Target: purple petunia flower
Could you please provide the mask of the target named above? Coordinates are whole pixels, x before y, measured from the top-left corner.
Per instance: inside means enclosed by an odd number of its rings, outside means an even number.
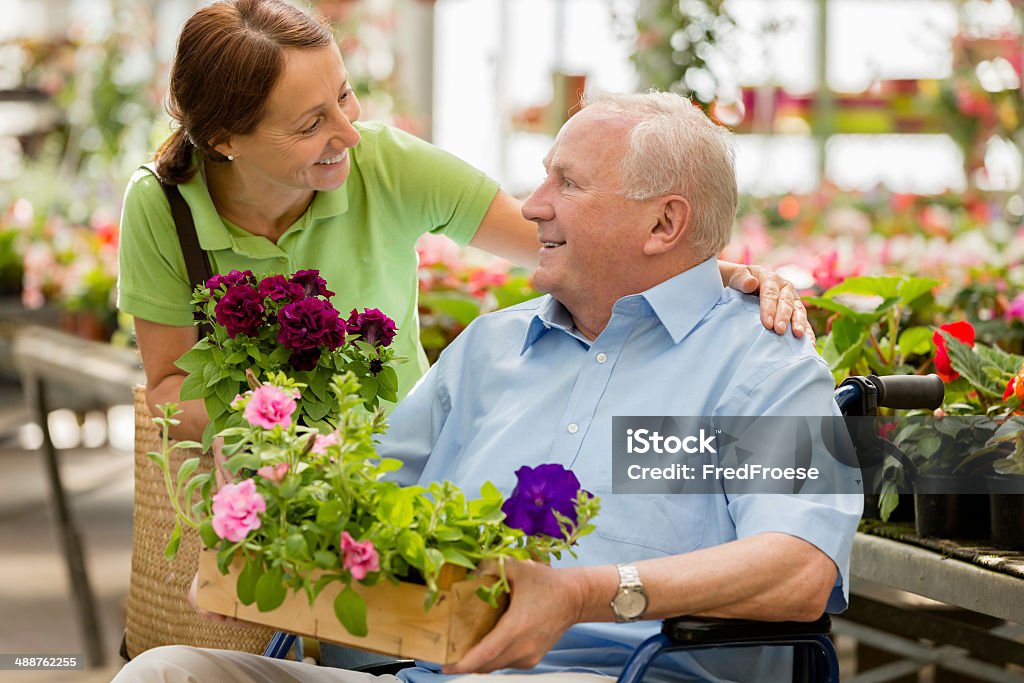
[[[326,281],[319,276],[319,270],[312,269],[298,271],[291,277],[290,282],[300,285],[304,288],[306,296],[323,296],[327,298],[333,297],[335,293],[326,288]]]
[[[256,336],[260,328],[265,322],[263,300],[257,293],[254,288],[246,284],[236,284],[230,286],[217,303],[214,310],[216,322],[224,327],[231,338],[235,338],[239,334],[251,336]]]
[[[292,351],[320,350],[323,346],[333,350],[342,345],[345,339],[345,326],[338,313],[329,302],[318,298],[308,298],[282,306],[278,313],[278,321],[280,326],[277,337],[278,342]]]
[[[503,504],[502,509],[506,516],[506,526],[523,530],[528,535],[542,534],[555,538],[563,537],[553,510],[576,522],[575,500],[581,487],[574,473],[558,464],[542,464],[535,468],[525,466],[516,470],[517,484],[512,494]]]
[[[295,371],[306,371],[313,370],[317,365],[321,356],[321,351],[318,347],[313,349],[295,350],[290,354],[289,363]]]
[[[273,275],[260,281],[258,285],[258,290],[261,297],[265,298],[269,297],[272,301],[296,301],[305,297],[305,288],[300,284],[288,281],[283,275]]]
[[[392,319],[378,309],[364,309],[364,313],[359,313],[353,308],[346,322],[347,333],[358,335],[369,344],[385,347],[389,346],[392,342],[398,329]]]
[[[226,274],[215,274],[208,279],[205,286],[212,292],[216,292],[221,286],[229,287],[242,284],[255,285],[255,279],[251,270],[239,271],[235,269]]]

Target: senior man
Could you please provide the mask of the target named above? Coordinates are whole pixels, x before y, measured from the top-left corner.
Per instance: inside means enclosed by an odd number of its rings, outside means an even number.
[[[846,607],[850,545],[861,510],[859,497],[827,494],[641,495],[612,493],[612,417],[616,415],[834,415],[832,375],[808,341],[774,334],[760,326],[756,299],[722,287],[714,259],[728,241],[738,199],[729,135],[683,98],[666,92],[641,95],[606,95],[587,105],[563,127],[544,162],[548,177],[524,204],[523,214],[537,223],[541,250],[534,284],[548,295],[480,318],[466,329],[394,412],[380,451],[404,459],[406,482],[449,479],[469,491],[490,480],[510,492],[518,466],[557,462],[574,470],[584,487],[603,498],[596,532],[580,541],[577,558],[555,563],[511,562],[506,570],[514,589],[509,608],[493,631],[444,674],[516,671],[563,681],[602,680],[615,675],[634,647],[659,628],[655,619],[685,614],[769,620],[811,620]],[[356,681],[361,674],[186,648],[160,648],[129,664],[117,680],[253,680]],[[678,680],[784,680],[788,675],[788,653],[779,649],[673,656],[654,673]],[[416,667],[399,675],[412,683],[437,682],[439,671]],[[629,604],[619,598],[641,582],[646,604]]]

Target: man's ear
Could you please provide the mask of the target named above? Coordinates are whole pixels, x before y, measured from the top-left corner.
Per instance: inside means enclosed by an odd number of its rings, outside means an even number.
[[[657,222],[651,229],[644,247],[644,253],[649,256],[666,253],[676,248],[680,243],[689,226],[691,215],[691,206],[687,199],[679,195],[670,195],[659,198],[659,211],[657,215]]]

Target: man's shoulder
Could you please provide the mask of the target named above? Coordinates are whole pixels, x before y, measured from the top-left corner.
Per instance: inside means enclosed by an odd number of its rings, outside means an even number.
[[[472,321],[463,334],[469,333],[474,336],[490,336],[511,334],[520,329],[524,336],[531,321],[546,304],[550,299],[550,295],[544,295],[481,316]]]
[[[472,321],[445,350],[445,354],[499,355],[514,347],[518,349],[523,345],[531,321],[546,304],[550,297],[545,295],[496,311],[480,316]]]
[[[796,337],[789,328],[782,335],[764,327],[760,318],[760,301],[758,297],[727,288],[718,304],[708,317],[715,328],[715,333],[725,344],[718,352],[728,351],[732,364],[750,366],[757,375],[765,375],[792,366],[829,373],[828,365],[806,337]]]

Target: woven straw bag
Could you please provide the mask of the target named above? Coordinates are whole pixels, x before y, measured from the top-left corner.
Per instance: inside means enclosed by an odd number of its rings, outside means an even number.
[[[125,644],[128,656],[133,657],[150,648],[172,644],[262,653],[274,632],[268,628],[249,628],[205,619],[199,616],[188,602],[188,592],[197,567],[200,540],[197,531],[184,527],[179,550],[173,562],[166,561],[164,550],[174,526],[175,515],[170,503],[160,468],[145,455],[150,451],[161,451],[160,431],[152,420],[145,398],[145,388],[137,385],[134,390],[135,430],[135,484],[131,580],[126,610]],[[172,453],[171,472],[175,474],[182,461],[200,454],[195,450],[177,450]],[[200,471],[211,471],[213,462],[211,454],[201,454]]]

